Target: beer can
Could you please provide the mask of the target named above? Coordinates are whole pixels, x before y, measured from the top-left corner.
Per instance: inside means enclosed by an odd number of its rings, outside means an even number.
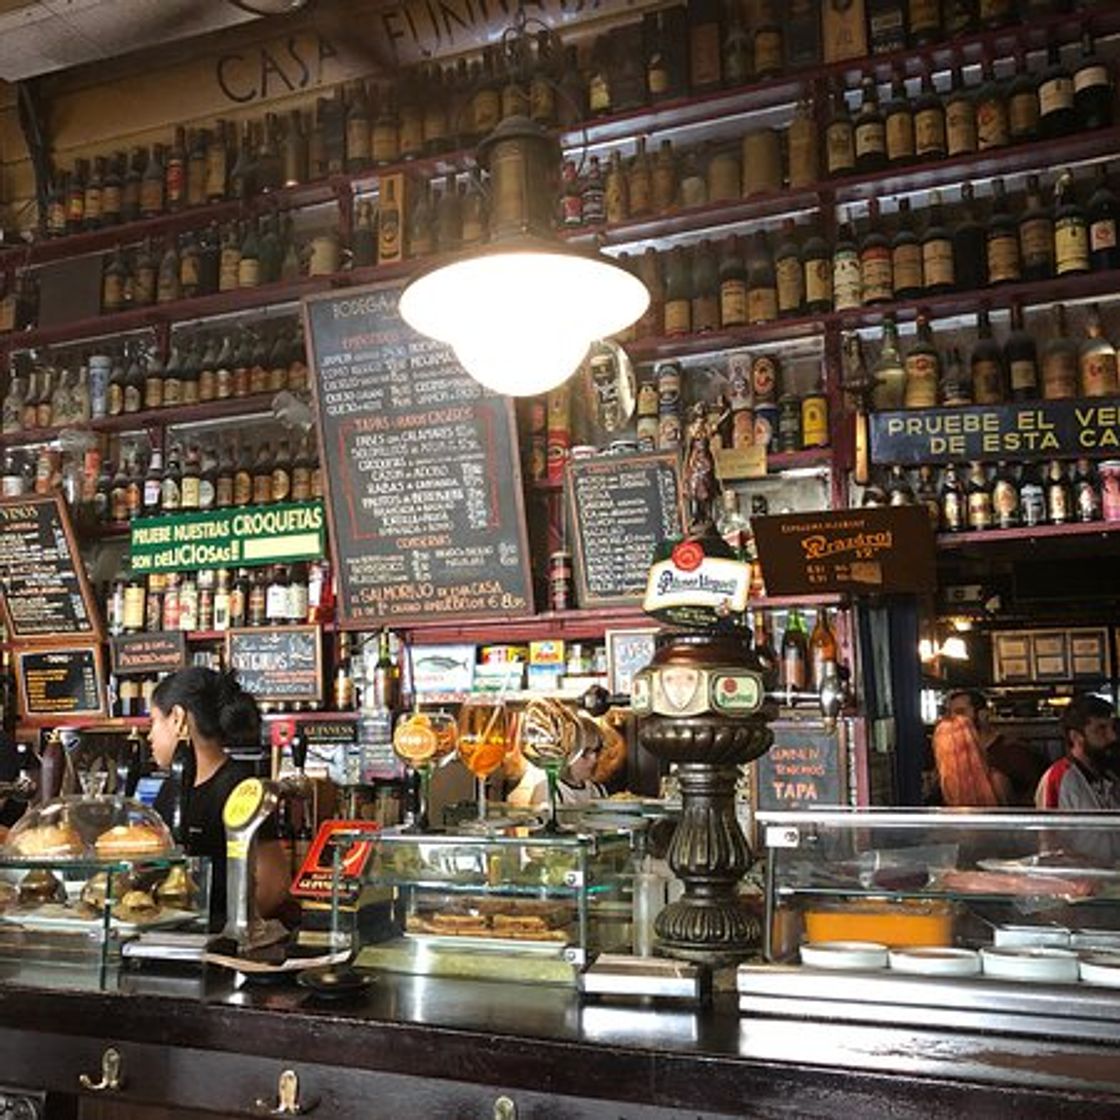
[[[754,411],[754,443],[766,448],[768,454],[776,453],[778,449],[778,432],[779,412],[778,405],[771,403],[756,404]]]
[[[802,438],[802,416],[800,399],[794,394],[788,392],[780,398],[778,406],[778,447],[781,452],[790,452],[800,450]]]
[[[559,550],[550,554],[548,568],[549,597],[551,609],[555,611],[571,610],[573,606],[573,564],[571,551]]]
[[[754,411],[749,408],[740,408],[732,411],[732,448],[743,449],[753,446],[756,439]]]
[[[648,452],[657,450],[659,430],[659,422],[657,416],[642,415],[637,419],[637,446],[639,451]]]
[[[681,370],[679,364],[672,362],[665,362],[658,366],[656,372],[656,379],[659,398],[659,411],[663,414],[668,411],[674,411],[679,407],[681,388]]]
[[[815,390],[806,395],[801,402],[801,446],[806,449],[811,448],[826,447],[829,442],[829,418],[827,397],[821,390]]]

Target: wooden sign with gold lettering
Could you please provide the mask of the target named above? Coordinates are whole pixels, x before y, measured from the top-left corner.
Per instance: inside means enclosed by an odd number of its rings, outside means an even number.
[[[1120,458],[1120,402],[1112,398],[1044,401],[998,405],[881,412],[870,416],[871,459],[878,464],[944,463],[965,460],[996,461],[1002,459],[1029,461],[1057,458]]]

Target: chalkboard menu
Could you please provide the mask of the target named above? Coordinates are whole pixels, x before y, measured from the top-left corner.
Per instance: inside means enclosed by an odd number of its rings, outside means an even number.
[[[21,712],[25,718],[54,718],[78,716],[102,716],[106,714],[105,693],[100,646],[91,644],[86,646],[16,651],[17,679]]]
[[[242,687],[260,701],[269,701],[318,705],[323,699],[323,682],[320,632],[317,626],[296,626],[232,629],[227,635],[227,663],[236,672]]]
[[[185,634],[180,631],[164,631],[122,634],[113,636],[110,643],[112,670],[118,674],[136,674],[151,675],[172,672],[184,667],[187,662],[187,655]]]
[[[512,402],[483,388],[462,370],[449,347],[414,333],[398,316],[398,287],[369,287],[308,299],[303,306],[313,368],[320,442],[327,475],[332,550],[338,578],[339,612],[343,625],[358,627],[442,618],[523,616],[532,612],[531,578]]]
[[[682,536],[683,524],[677,454],[663,453],[596,457],[571,463],[568,468],[569,517],[573,529],[576,577],[579,605],[586,607],[640,602],[657,546],[667,539]]]
[[[101,637],[99,619],[72,532],[65,503],[58,496],[33,496],[0,501],[0,580],[6,625],[13,638],[63,638],[77,634]]]
[[[846,804],[846,752],[842,735],[843,723],[830,733],[822,728],[796,728],[772,723],[774,741],[770,751],[756,760],[754,770],[757,808],[762,810],[803,809],[815,806],[833,806]]]

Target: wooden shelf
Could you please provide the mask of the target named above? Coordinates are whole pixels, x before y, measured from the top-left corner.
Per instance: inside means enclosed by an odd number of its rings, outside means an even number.
[[[1098,537],[1120,539],[1115,536],[1120,533],[1120,522],[1094,521],[1094,522],[1053,525],[1042,525],[1030,528],[997,529],[977,532],[941,533],[936,537],[937,548],[944,550],[953,550],[979,546],[1021,545],[1061,539]]]

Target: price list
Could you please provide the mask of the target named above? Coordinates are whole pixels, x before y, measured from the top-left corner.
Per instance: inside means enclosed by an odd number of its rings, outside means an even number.
[[[638,602],[644,593],[648,572],[659,544],[682,534],[681,497],[676,454],[658,455],[612,456],[574,462],[569,468],[570,517],[575,532],[577,569],[581,606]]]
[[[69,528],[64,504],[53,496],[0,502],[0,587],[12,636],[19,638],[82,634],[95,635],[98,631],[88,590]]]
[[[349,623],[398,623],[426,617],[524,615],[533,609],[514,420],[510,402],[484,389],[461,369],[449,347],[413,333],[397,315],[398,289],[380,288],[310,299],[305,307],[314,363],[321,445],[329,468],[327,482],[342,617]]]
[[[96,646],[72,649],[21,651],[17,658],[19,692],[24,715],[29,718],[82,715],[100,715],[104,713],[104,690],[100,663]]]

